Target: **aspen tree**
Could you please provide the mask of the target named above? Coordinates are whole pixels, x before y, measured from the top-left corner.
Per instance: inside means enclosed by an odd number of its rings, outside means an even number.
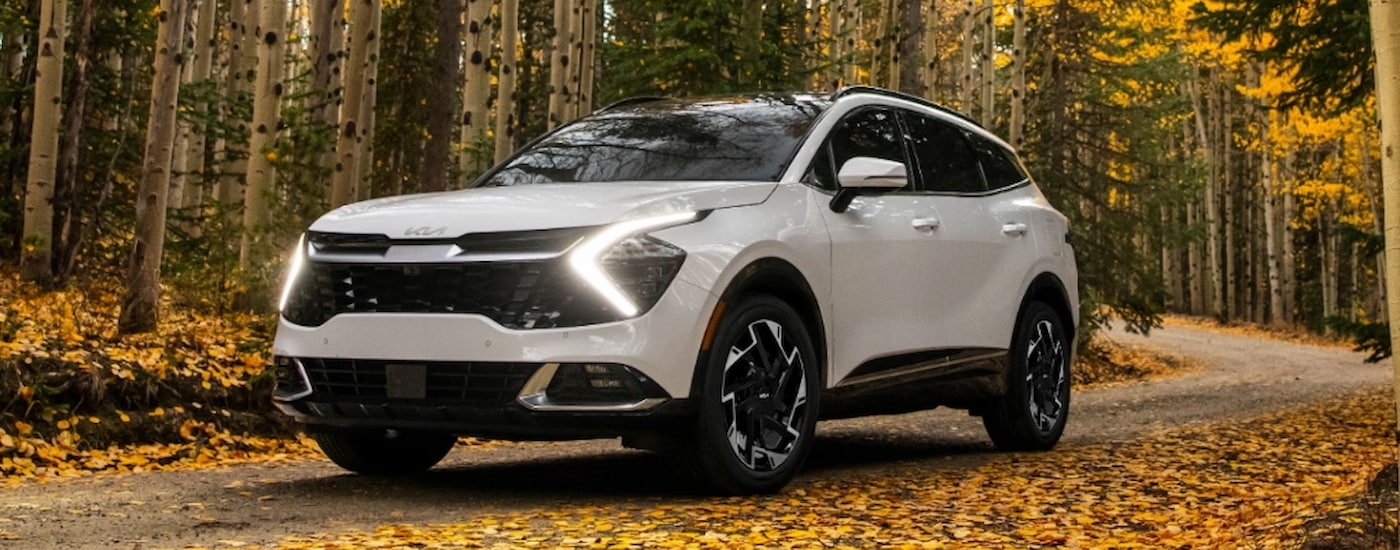
[[[443,191],[448,188],[449,168],[453,142],[457,133],[453,131],[456,118],[457,85],[461,78],[462,17],[465,7],[463,0],[433,0],[436,13],[436,38],[430,63],[429,97],[435,98],[427,104],[426,140],[422,161],[419,166],[418,181],[422,190],[428,192]]]
[[[514,121],[516,68],[518,56],[518,0],[502,0],[500,17],[501,27],[500,41],[502,45],[501,62],[498,79],[498,98],[496,104],[495,160],[498,164],[508,158],[513,151],[513,134],[515,127]]]
[[[247,72],[256,70],[255,59],[251,65],[245,52],[249,48],[251,29],[257,19],[256,0],[229,0],[228,50],[224,96],[231,102],[238,103],[246,99]],[[215,160],[221,164],[216,172],[221,173],[217,189],[217,200],[227,213],[226,224],[234,226],[240,221],[233,210],[242,203],[243,183],[242,178],[246,171],[246,161],[239,143],[229,138],[220,138],[215,147]],[[241,118],[235,119],[233,109],[227,104],[223,110],[226,123],[240,129],[246,129],[247,121]]]
[[[158,43],[156,48],[150,112],[141,177],[136,198],[136,224],[133,248],[126,277],[126,286],[117,327],[120,334],[135,334],[154,330],[158,321],[160,290],[160,266],[164,242],[169,179],[175,139],[177,107],[181,81],[182,47],[189,0],[163,0],[159,15]]]
[[[376,38],[381,34],[382,10],[376,0],[376,8],[372,11],[370,21],[370,36],[376,37],[367,44],[364,95],[360,107],[361,148],[358,158],[354,195],[359,200],[366,200],[373,196],[371,185],[374,165],[374,144],[376,124],[377,82],[381,42]]]
[[[458,166],[464,185],[471,179],[485,170],[490,161],[484,149],[489,124],[488,109],[490,92],[489,77],[490,48],[493,42],[491,34],[491,0],[467,0],[467,19],[463,98],[463,111],[460,138],[461,151]]]
[[[981,14],[983,18],[982,31],[982,50],[979,67],[981,74],[980,82],[981,100],[981,113],[980,122],[983,127],[991,128],[995,120],[995,97],[994,93],[995,73],[995,52],[996,32],[994,15],[996,11],[992,0],[983,0]]]
[[[257,31],[258,41],[258,67],[254,93],[253,122],[248,149],[248,156],[239,267],[245,270],[251,265],[254,246],[260,241],[261,231],[269,219],[268,198],[273,193],[276,173],[273,164],[273,153],[280,131],[280,109],[283,92],[283,65],[286,41],[284,34],[288,4],[283,0],[263,0],[260,6]]]
[[[310,31],[309,55],[312,61],[311,78],[311,93],[307,94],[308,107],[311,112],[311,118],[326,128],[338,127],[338,122],[341,80],[340,75],[342,61],[344,57],[344,0],[311,0],[308,4],[309,25]],[[330,168],[335,161],[333,149],[328,149],[317,158],[316,165],[322,168]]]
[[[1008,142],[1015,149],[1021,149],[1025,122],[1025,110],[1027,89],[1026,76],[1027,52],[1027,8],[1025,0],[1014,0],[1012,56],[1010,70],[1010,110],[1008,127]]]
[[[548,117],[548,128],[552,129],[567,121],[566,106],[570,100],[568,88],[568,70],[571,62],[570,55],[573,40],[571,25],[572,0],[554,0],[554,34],[551,40],[550,69],[550,89]]]
[[[1373,43],[1376,54],[1376,92],[1381,130],[1381,176],[1384,195],[1386,259],[1387,311],[1393,316],[1400,311],[1400,0],[1368,0]],[[1400,414],[1400,353],[1391,357],[1397,415]],[[1400,349],[1400,320],[1393,317],[1389,319],[1391,350]]]
[[[926,96],[924,76],[921,65],[921,46],[923,46],[925,29],[922,6],[918,0],[901,0],[901,15],[900,32],[896,42],[898,65],[898,90],[916,96]]]
[[[336,164],[333,176],[330,197],[330,207],[335,208],[355,201],[358,178],[359,158],[362,152],[362,130],[360,123],[369,79],[368,68],[371,42],[377,42],[377,37],[372,27],[376,12],[380,9],[379,0],[349,0],[349,53],[344,80],[343,100],[341,104],[340,125],[336,146]]]
[[[40,7],[38,59],[36,63],[35,96],[32,119],[33,123],[25,198],[20,271],[22,280],[38,282],[45,285],[51,283],[53,275],[53,203],[61,108],[66,14],[66,0],[43,0]]]

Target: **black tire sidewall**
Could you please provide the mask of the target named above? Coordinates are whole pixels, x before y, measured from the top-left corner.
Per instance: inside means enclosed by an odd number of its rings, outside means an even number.
[[[697,396],[699,412],[694,436],[700,473],[712,485],[726,493],[743,494],[775,491],[787,483],[803,465],[813,443],[821,390],[821,381],[818,357],[805,323],[793,309],[779,299],[764,295],[745,297],[724,312],[715,330],[712,347],[702,353],[697,366],[703,369],[703,378]],[[757,472],[743,465],[730,448],[726,432],[727,426],[723,406],[720,401],[725,363],[731,346],[753,322],[764,319],[775,321],[783,327],[784,339],[797,346],[801,354],[807,389],[807,404],[800,436],[792,452],[783,464],[771,471]]]
[[[1051,430],[1043,432],[1036,426],[1031,416],[1029,401],[1030,396],[1025,381],[1029,368],[1027,357],[1031,339],[1040,321],[1050,321],[1054,334],[1064,346],[1073,345],[1068,341],[1062,319],[1052,308],[1042,302],[1031,301],[1027,305],[1017,327],[1011,352],[1007,397],[1011,423],[1028,448],[1045,449],[1053,447],[1063,434],[1070,411],[1071,385],[1069,381],[1070,374],[1072,350],[1066,350],[1062,366],[1067,381],[1062,396],[1063,408]]]

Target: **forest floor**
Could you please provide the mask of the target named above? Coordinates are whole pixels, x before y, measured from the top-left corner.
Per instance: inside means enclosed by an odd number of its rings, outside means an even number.
[[[703,498],[673,479],[663,458],[622,448],[611,440],[557,443],[475,444],[460,446],[437,468],[422,476],[394,481],[349,476],[323,460],[295,459],[183,471],[107,474],[17,482],[0,492],[0,548],[98,548],[273,547],[293,548],[650,547],[836,546],[983,547],[1298,547],[1312,534],[1317,549],[1360,539],[1359,547],[1374,548],[1396,515],[1383,479],[1368,493],[1368,481],[1395,458],[1389,365],[1365,364],[1358,352],[1173,325],[1146,337],[1113,332],[1107,338],[1142,356],[1177,355],[1176,364],[1136,382],[1107,382],[1077,392],[1066,437],[1056,451],[1032,455],[994,451],[976,418],[945,410],[822,423],[812,459],[796,480],[778,495],[741,498]]]

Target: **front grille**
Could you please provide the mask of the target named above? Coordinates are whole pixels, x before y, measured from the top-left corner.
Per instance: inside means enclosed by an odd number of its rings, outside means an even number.
[[[425,366],[425,397],[423,401],[487,405],[503,404],[514,400],[529,377],[541,366],[536,363],[477,362],[408,362]],[[388,383],[386,371],[389,365],[407,363],[403,361],[341,359],[300,358],[317,400],[367,402],[388,400]]]
[[[480,314],[505,327],[519,329],[577,326],[616,320],[617,314],[562,266],[559,260],[536,261],[447,263],[441,264],[383,264],[308,262],[284,312],[289,321],[304,326],[319,326],[335,315],[346,313],[445,313]]]

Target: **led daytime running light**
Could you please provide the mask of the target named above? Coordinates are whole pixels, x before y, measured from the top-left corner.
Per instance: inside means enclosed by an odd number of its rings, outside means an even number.
[[[616,245],[629,237],[646,231],[693,221],[698,215],[694,212],[679,213],[633,220],[617,223],[586,239],[571,252],[568,260],[571,267],[587,284],[593,288],[614,308],[625,317],[633,317],[639,313],[639,309],[632,301],[607,275],[602,267],[601,258]]]
[[[285,311],[286,305],[303,268],[306,246],[304,233],[299,239],[292,256],[291,261],[279,301],[278,310],[280,312]]]

